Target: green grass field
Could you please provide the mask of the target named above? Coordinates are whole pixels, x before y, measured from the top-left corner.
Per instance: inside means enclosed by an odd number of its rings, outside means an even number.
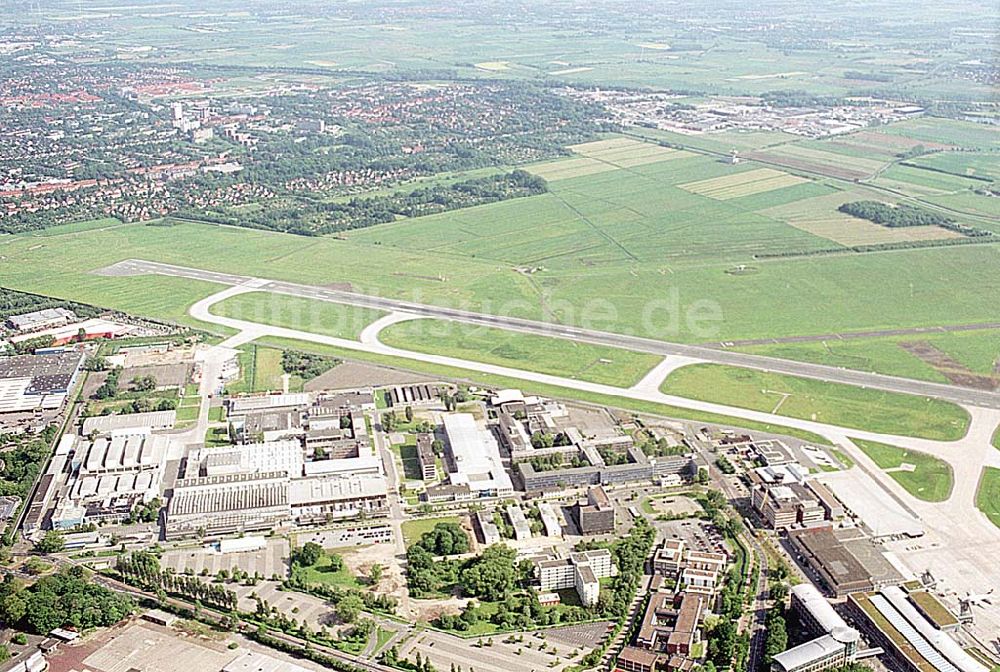
[[[808,362],[936,382],[948,382],[948,378],[937,368],[901,347],[900,343],[915,342],[927,343],[972,373],[987,376],[993,374],[1000,355],[1000,330],[972,330],[952,333],[930,333],[902,336],[790,343],[738,347],[740,351]]]
[[[231,394],[238,394],[282,390],[283,386],[282,376],[284,372],[281,365],[282,350],[277,348],[261,347],[255,344],[248,344],[239,348],[240,377],[226,385],[226,391]],[[303,384],[302,378],[293,375],[289,382],[289,392],[301,391]]]
[[[912,396],[721,365],[699,364],[683,367],[670,374],[660,389],[665,393],[840,426],[890,434],[941,440],[956,440],[965,434],[969,420],[968,414],[958,406],[949,403]]]
[[[976,501],[977,508],[985,514],[996,526],[1000,528],[1000,468],[986,467],[983,472],[977,492]]]
[[[460,523],[460,518],[456,516],[442,516],[444,517],[426,518],[408,520],[402,523],[402,530],[404,538],[404,543],[408,547],[420,539],[422,535],[430,531],[439,523]]]
[[[307,584],[322,584],[344,588],[359,588],[363,587],[356,577],[344,566],[338,571],[332,571],[330,564],[330,558],[329,554],[323,554],[315,565],[308,567],[297,567],[295,571]]]
[[[661,360],[659,356],[577,342],[566,339],[523,334],[497,329],[433,320],[414,320],[390,326],[380,334],[380,340],[388,345],[415,351],[445,355],[475,361],[524,369],[553,375],[622,387],[627,387],[635,383]]]
[[[908,491],[913,496],[924,501],[933,502],[945,501],[950,495],[954,485],[953,471],[947,463],[927,454],[908,450],[895,446],[852,438],[851,440],[881,468],[885,470],[892,470],[888,474]],[[904,464],[913,465],[913,470],[895,470]]]
[[[379,311],[267,292],[255,292],[233,296],[218,303],[210,309],[216,315],[281,327],[298,329],[329,336],[356,340],[365,326],[385,315]]]

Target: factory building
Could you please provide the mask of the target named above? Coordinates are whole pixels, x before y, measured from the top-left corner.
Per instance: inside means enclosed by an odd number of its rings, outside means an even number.
[[[447,456],[450,463],[449,481],[453,485],[467,485],[473,494],[482,497],[503,497],[513,493],[513,486],[510,477],[505,471],[500,454],[498,443],[490,431],[479,427],[473,415],[466,413],[455,413],[444,416],[444,427],[447,438]]]

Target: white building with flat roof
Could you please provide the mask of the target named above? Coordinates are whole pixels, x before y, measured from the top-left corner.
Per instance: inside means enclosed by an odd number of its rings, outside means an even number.
[[[454,469],[449,476],[452,485],[467,485],[471,491],[482,497],[501,497],[513,494],[513,485],[510,477],[504,469],[498,444],[491,431],[479,426],[473,415],[466,413],[455,413],[444,416],[444,426],[447,437],[450,462]]]

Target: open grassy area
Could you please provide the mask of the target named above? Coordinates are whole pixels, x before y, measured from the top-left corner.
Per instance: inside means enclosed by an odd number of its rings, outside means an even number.
[[[421,319],[395,324],[385,329],[380,335],[380,340],[388,345],[415,351],[445,355],[475,361],[530,370],[553,375],[622,387],[627,387],[635,383],[661,360],[660,356],[573,341],[568,339],[524,334],[503,330],[436,320]]]
[[[214,305],[210,311],[216,315],[255,322],[280,327],[298,329],[339,338],[357,339],[364,327],[383,316],[384,312],[268,292],[254,292],[234,296]]]
[[[460,523],[460,518],[457,516],[442,516],[444,517],[426,518],[408,520],[402,523],[402,530],[404,538],[404,543],[408,547],[420,539],[422,535],[430,531],[439,523]]]
[[[738,347],[740,351],[776,357],[936,382],[949,382],[945,373],[960,373],[964,371],[984,376],[993,375],[1000,348],[1000,330],[983,329],[948,333],[932,333],[873,338],[832,339],[819,341],[748,346]],[[904,346],[925,344],[953,361],[935,365],[907,350]]]
[[[329,554],[322,554],[315,565],[308,567],[297,566],[295,572],[308,584],[324,584],[346,588],[359,588],[364,587],[345,565],[337,571],[332,571]]]
[[[953,471],[947,463],[927,454],[877,442],[851,439],[865,453],[913,496],[924,501],[935,502],[944,501],[949,497],[954,485]],[[901,465],[911,465],[902,470]]]
[[[977,492],[976,505],[996,526],[1000,528],[1000,468],[986,467],[981,478]]]
[[[282,349],[278,348],[262,347],[255,344],[248,344],[239,348],[240,377],[226,385],[226,391],[232,394],[238,394],[279,390],[283,389],[283,383],[282,376],[284,372],[281,365]],[[289,390],[293,392],[302,390],[303,382],[301,378],[293,375],[289,382]]]
[[[699,364],[683,367],[670,374],[660,389],[665,393],[845,427],[863,429],[883,433],[943,440],[958,440],[968,428],[969,415],[958,406],[950,403],[913,396],[722,365]]]

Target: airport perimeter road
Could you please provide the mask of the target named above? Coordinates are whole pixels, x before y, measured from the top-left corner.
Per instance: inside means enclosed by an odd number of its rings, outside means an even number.
[[[562,338],[665,356],[676,355],[700,361],[734,366],[945,400],[964,405],[1000,409],[1000,393],[902,378],[848,369],[716,349],[702,346],[671,343],[647,338],[579,328],[519,318],[497,316],[307,285],[222,273],[141,260],[126,260],[102,270],[101,274],[119,276],[154,274],[232,285],[250,285],[257,290],[392,312],[411,314],[415,316],[466,323],[531,334]]]

